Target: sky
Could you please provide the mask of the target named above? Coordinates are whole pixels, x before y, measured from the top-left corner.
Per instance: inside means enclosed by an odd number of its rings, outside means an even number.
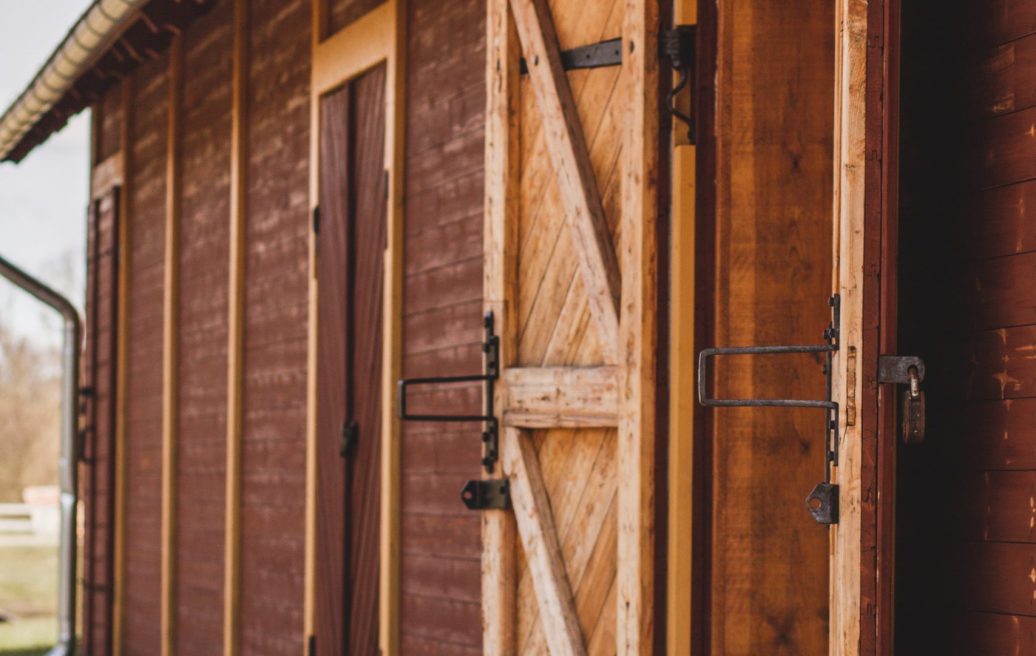
[[[0,254],[70,297],[78,306],[82,307],[84,278],[85,222],[89,168],[89,111],[84,111],[19,164],[0,164]],[[81,14],[90,4],[90,0],[0,0],[0,115],[4,112],[24,89]],[[60,341],[59,321],[34,301],[0,278],[0,322],[43,345],[54,345]]]

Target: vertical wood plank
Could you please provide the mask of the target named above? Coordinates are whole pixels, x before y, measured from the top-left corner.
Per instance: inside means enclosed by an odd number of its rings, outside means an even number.
[[[548,495],[530,432],[509,427],[504,430],[502,449],[504,468],[510,483],[511,497],[518,530],[533,583],[545,636],[552,656],[576,656],[587,652],[580,626]]]
[[[248,59],[248,0],[234,0],[234,31],[232,79],[231,154],[229,219],[230,223],[228,303],[226,482],[223,651],[226,656],[237,656],[239,649],[239,614],[241,467],[241,449],[243,410],[243,339],[244,317],[247,203],[247,173],[248,151],[247,140],[248,120],[246,106]]]
[[[519,70],[520,48],[508,0],[489,0],[487,7],[487,45],[486,76],[487,88],[485,158],[484,293],[485,310],[494,313],[497,331],[500,336],[500,364],[502,370],[512,365],[517,353],[517,271],[519,164]],[[482,582],[483,652],[489,656],[505,656],[516,652],[516,532],[514,516],[510,511],[487,511],[482,514]],[[498,383],[496,390],[495,407],[501,410],[506,407],[506,388]],[[499,426],[504,426],[502,412],[498,416]]]
[[[128,322],[130,225],[132,220],[129,213],[131,193],[130,185],[133,162],[131,140],[133,136],[132,118],[133,88],[133,76],[126,76],[122,82],[122,114],[121,137],[123,157],[123,187],[120,196],[118,240],[118,303],[115,450],[115,498],[113,574],[112,647],[113,656],[122,656],[122,628],[125,610],[125,576],[126,460],[125,456],[128,337]]]
[[[176,415],[177,401],[177,317],[178,243],[180,204],[180,169],[179,154],[183,68],[183,36],[175,35],[170,49],[167,132],[165,253],[163,306],[162,413],[162,529],[161,578],[162,593],[161,610],[161,656],[174,656],[175,578],[175,560],[173,552],[175,541],[175,475],[177,419]]]
[[[403,240],[403,196],[406,72],[406,31],[407,7],[406,0],[388,0],[393,22],[393,41],[387,63],[385,148],[388,171],[389,199],[386,218],[387,223],[384,286],[384,304],[382,376],[381,537],[379,612],[379,645],[384,655],[396,656],[400,649],[400,610],[399,587],[400,565],[400,425],[395,406],[395,383],[401,376],[404,259]]]
[[[843,435],[839,436],[839,459],[834,474],[840,489],[840,523],[832,528],[833,552],[830,568],[830,653],[834,656],[852,656],[860,652],[861,484],[861,427],[858,421],[849,426],[847,398],[862,398],[862,377],[849,376],[847,354],[854,348],[860,362],[870,355],[863,353],[864,253],[864,213],[866,153],[866,81],[868,4],[866,0],[841,0],[837,6],[834,216],[835,224],[834,276],[841,299],[841,348],[834,358],[834,399],[841,404]]]
[[[307,332],[306,469],[305,532],[303,633],[302,656],[310,656],[310,642],[315,637],[316,611],[316,487],[317,465],[316,443],[317,435],[317,382],[318,348],[317,325],[318,321],[317,238],[315,231],[311,229],[308,250],[309,274],[308,325]],[[320,111],[318,90],[311,86],[310,99],[310,187],[309,192],[311,217],[316,212],[319,201],[319,183],[318,176]],[[312,22],[311,59],[315,60],[322,32],[320,28],[325,18],[323,0],[311,0]]]
[[[693,499],[695,383],[695,343],[696,191],[696,145],[683,142],[686,129],[682,123],[674,120],[671,141],[674,145],[671,176],[670,317],[669,463],[668,544],[666,648],[668,656],[691,656],[691,645],[693,570]],[[676,0],[674,4],[674,25],[697,24],[697,0]],[[695,116],[696,89],[691,89],[690,115]]]
[[[658,6],[652,0],[625,0],[623,34],[623,96],[629,104],[624,121],[621,204],[621,238],[619,258],[622,268],[622,294],[619,353],[624,370],[620,392],[620,420],[618,434],[618,546],[616,651],[619,655],[650,654],[653,645],[654,537],[654,486],[656,294],[656,234],[658,155]]]
[[[526,59],[530,78],[540,112],[547,151],[552,161],[565,207],[565,213],[588,296],[592,315],[599,329],[606,358],[614,359],[618,340],[618,308],[621,284],[619,267],[607,222],[599,186],[591,162],[585,136],[567,75],[561,63],[560,47],[547,0],[511,0],[514,20]]]

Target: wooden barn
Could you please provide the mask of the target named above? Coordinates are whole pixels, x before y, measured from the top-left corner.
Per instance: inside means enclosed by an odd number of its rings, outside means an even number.
[[[795,656],[1036,654],[1036,0],[832,0],[96,0],[0,121],[0,158],[17,163],[83,108],[93,113],[80,467],[83,524],[78,653],[94,656],[244,656],[588,654]]]

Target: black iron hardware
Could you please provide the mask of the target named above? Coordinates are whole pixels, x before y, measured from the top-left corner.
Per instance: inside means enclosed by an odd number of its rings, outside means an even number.
[[[401,379],[398,382],[398,405],[400,418],[405,421],[453,422],[480,422],[484,424],[482,439],[484,446],[482,464],[490,474],[499,456],[499,436],[498,423],[494,413],[494,384],[499,376],[499,338],[494,333],[494,315],[490,312],[485,315],[484,320],[485,340],[482,345],[484,368],[483,373],[471,375]],[[436,414],[418,414],[410,413],[407,408],[408,389],[417,386],[455,384],[468,382],[484,382],[484,414],[464,415]]]
[[[340,435],[340,454],[342,458],[350,458],[359,439],[359,424],[354,420],[350,419],[343,423]]]
[[[507,510],[511,508],[511,503],[509,491],[509,482],[505,479],[484,479],[480,480],[469,480],[462,491],[461,498],[469,510],[483,510],[492,509]]]
[[[900,428],[902,441],[907,444],[923,443],[926,429],[925,423],[926,407],[925,392],[919,387],[925,378],[925,364],[921,358],[914,356],[898,356],[884,355],[879,357],[878,370],[879,383],[901,384],[907,386],[902,395],[902,419]]]
[[[816,408],[825,410],[825,474],[824,481],[816,485],[806,499],[807,510],[819,524],[834,524],[838,522],[838,486],[831,482],[831,466],[838,461],[838,440],[839,404],[832,399],[832,362],[834,353],[839,350],[840,310],[840,300],[838,295],[833,295],[828,302],[832,310],[832,323],[824,332],[825,344],[740,347],[721,347],[705,349],[699,354],[698,385],[699,402],[705,407],[777,407]],[[823,370],[826,380],[826,398],[818,400],[812,399],[725,399],[712,398],[707,395],[708,363],[710,358],[719,356],[807,354],[822,353],[827,355]]]
[[[621,38],[615,38],[567,50],[561,52],[561,62],[564,70],[605,67],[622,65],[622,51]],[[528,65],[524,58],[519,62],[520,74],[528,74]]]
[[[690,86],[693,94],[693,83],[695,79],[696,37],[696,25],[680,25],[664,31],[661,38],[662,53],[669,59],[674,70],[679,72],[678,82],[672,89],[669,95],[670,106],[672,115],[686,124],[690,143],[696,143],[696,128],[693,116],[684,113],[678,108],[677,97],[684,89]]]

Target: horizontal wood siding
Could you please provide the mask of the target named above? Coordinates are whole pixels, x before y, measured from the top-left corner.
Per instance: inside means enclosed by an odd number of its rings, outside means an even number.
[[[97,114],[94,119],[95,124],[94,139],[94,164],[100,163],[118,152],[121,147],[121,135],[122,111],[121,98],[122,94],[121,85],[115,84],[103,96],[97,105],[95,105]]]
[[[232,38],[232,2],[221,0],[212,12],[193,24],[185,33],[181,155],[178,305],[177,402],[178,421],[175,520],[175,643],[179,654],[195,656],[222,655],[224,539],[228,268],[229,231],[230,77]]]
[[[168,57],[164,56],[141,66],[134,75],[134,89],[131,143],[133,169],[130,173],[128,272],[126,422],[125,449],[126,500],[125,549],[125,614],[122,643],[125,656],[152,656],[159,653],[160,627],[161,463],[162,387],[161,370],[162,350],[164,229],[165,222],[167,77]]]
[[[242,460],[240,635],[241,654],[297,655],[303,642],[303,594],[307,328],[308,297],[307,260],[310,219],[308,210],[309,148],[310,3],[303,0],[260,0],[250,3],[248,126],[247,205]]]
[[[403,373],[407,376],[463,374],[481,370],[482,246],[485,3],[409,1],[406,96],[405,252]],[[481,654],[480,587],[480,517],[463,508],[458,494],[466,479],[479,477],[481,444],[476,425],[403,423],[402,449],[401,594],[401,651],[410,655]],[[441,411],[454,411],[479,390],[452,389],[421,400]]]

